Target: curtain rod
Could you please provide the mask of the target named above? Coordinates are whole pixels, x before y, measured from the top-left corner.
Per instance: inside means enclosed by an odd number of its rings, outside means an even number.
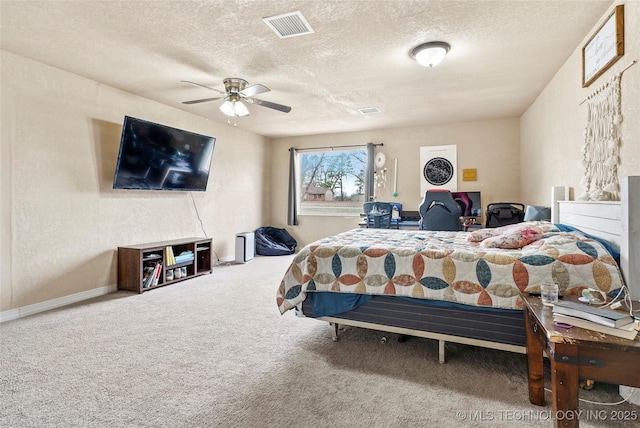
[[[317,150],[331,149],[331,150],[339,148],[350,148],[361,147],[365,147],[368,145],[342,145],[338,146],[329,146],[321,147],[303,148],[297,149],[299,148],[292,148],[288,150],[302,151]],[[385,144],[381,143],[377,143],[379,144],[373,144],[374,148],[376,146],[382,146]]]
[[[639,61],[637,60],[633,60],[632,62],[622,69],[619,73],[620,76],[628,69],[634,65]],[[578,104],[581,105],[586,102],[589,98],[590,97],[587,97]],[[590,96],[593,95],[592,93]],[[597,91],[598,90],[594,91],[597,92]]]

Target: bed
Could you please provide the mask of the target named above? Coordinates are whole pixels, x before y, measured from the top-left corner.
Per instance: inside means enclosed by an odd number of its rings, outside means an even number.
[[[595,288],[613,294],[627,283],[632,298],[639,299],[640,289],[638,267],[640,239],[640,177],[625,177],[621,184],[622,200],[618,202],[582,202],[564,201],[564,187],[552,188],[552,222],[528,222],[510,227],[476,231],[471,243],[472,233],[357,229],[317,241],[301,249],[285,274],[277,292],[277,301],[281,314],[294,308],[300,315],[317,318],[330,323],[334,340],[338,337],[338,325],[347,325],[439,340],[439,360],[444,363],[446,341],[525,353],[525,335],[520,291],[536,292],[541,282],[552,279],[559,283],[561,294],[580,294],[583,288]],[[518,240],[516,248],[506,248]],[[614,260],[619,252],[619,263]]]

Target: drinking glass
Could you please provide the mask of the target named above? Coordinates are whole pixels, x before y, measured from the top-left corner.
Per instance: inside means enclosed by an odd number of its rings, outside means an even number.
[[[547,283],[540,285],[541,298],[543,305],[552,307],[556,303],[558,302],[558,288],[557,284],[551,284]]]

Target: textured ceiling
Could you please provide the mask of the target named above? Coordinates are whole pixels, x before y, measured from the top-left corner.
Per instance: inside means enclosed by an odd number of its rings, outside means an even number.
[[[217,96],[214,91],[180,82],[186,79],[222,90],[225,77],[239,77],[272,89],[256,98],[293,107],[289,114],[249,104],[250,116],[236,119],[237,127],[271,137],[327,133],[520,116],[611,6],[612,1],[488,1],[330,0],[284,1],[280,0],[170,1],[0,1],[2,49],[210,119],[226,123],[227,117],[219,111],[220,101],[186,106],[181,101]],[[300,10],[315,33],[280,40],[261,18]],[[452,48],[442,64],[432,69],[420,67],[409,55],[412,47],[434,39],[448,42]],[[382,113],[363,116],[357,109],[377,106]],[[574,70],[578,85],[581,70]]]

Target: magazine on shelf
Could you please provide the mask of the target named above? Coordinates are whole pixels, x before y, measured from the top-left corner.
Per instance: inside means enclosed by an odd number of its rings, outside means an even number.
[[[634,318],[628,313],[618,312],[614,310],[591,306],[587,304],[570,301],[559,301],[553,305],[553,314],[557,313],[580,318],[611,327],[617,328],[633,322]]]

